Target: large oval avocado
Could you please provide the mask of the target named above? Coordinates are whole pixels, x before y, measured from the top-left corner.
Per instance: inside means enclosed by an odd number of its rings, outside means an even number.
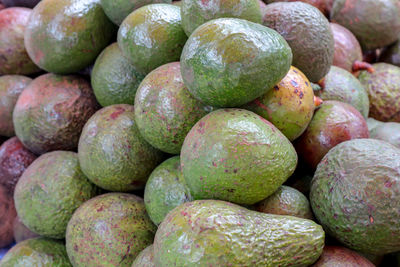
[[[39,235],[33,232],[26,227],[23,223],[18,216],[14,219],[13,224],[13,231],[14,239],[16,243],[19,243],[25,240],[33,238],[39,237]]]
[[[110,42],[115,34],[114,26],[104,13],[100,4],[100,0],[42,0],[34,9],[30,17],[25,33],[25,45],[30,58],[41,68],[49,72],[64,74],[76,72],[88,66],[95,60],[97,56]]]
[[[150,245],[150,246],[143,250],[136,258],[131,267],[155,267],[154,260],[154,254],[153,245]]]
[[[351,250],[344,247],[336,246],[325,246],[322,255],[316,263],[311,266],[314,267],[374,267],[376,266],[367,259],[354,251]]]
[[[13,241],[13,221],[17,215],[14,204],[12,192],[9,191],[8,188],[1,184],[0,185],[0,249],[9,246]],[[2,263],[0,260],[0,265],[3,266]]]
[[[388,123],[383,123],[379,125],[378,125],[371,130],[370,131],[370,137],[374,139],[377,139],[385,141],[389,143],[390,143],[398,148],[400,148],[400,123],[390,122],[386,122]]]

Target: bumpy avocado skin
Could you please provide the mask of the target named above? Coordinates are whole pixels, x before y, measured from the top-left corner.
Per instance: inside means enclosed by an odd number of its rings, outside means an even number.
[[[143,188],[150,174],[153,170],[162,160],[163,154],[146,142],[142,136],[141,136],[134,118],[134,106],[123,104],[107,106],[95,113],[87,122],[82,132],[79,142],[78,151],[79,159],[82,170],[85,174],[93,183],[106,190],[113,191],[125,192]]]
[[[291,48],[293,53],[293,65],[301,70],[308,78],[312,82],[317,82],[327,74],[333,61],[334,49],[334,41],[332,32],[329,25],[329,22],[318,9],[308,4],[300,2],[279,2],[270,4],[264,9],[264,13],[263,24],[275,30],[283,36]]]
[[[95,60],[98,55],[111,41],[115,33],[115,29],[113,24],[104,13],[100,4],[100,0],[42,0],[35,8],[32,12],[25,33],[25,46],[30,57],[36,65],[49,72],[63,74],[74,73],[88,66]]]
[[[285,40],[276,32],[262,25],[240,19],[230,18],[221,18],[207,22],[196,29],[189,38],[182,52],[181,61],[181,71],[184,82],[193,96],[204,103],[215,107],[235,107],[243,105],[266,93],[287,74],[290,68],[292,57],[291,49]]]
[[[135,119],[142,136],[153,146],[165,152],[173,154],[179,154],[184,140],[187,134],[196,122],[212,110],[212,108],[201,103],[192,96],[183,82],[181,74],[180,62],[174,62],[163,65],[147,75],[138,88],[137,95],[135,101]]]
[[[400,247],[400,229],[399,225],[400,215],[397,208],[400,204],[400,156],[400,150],[392,145],[383,141],[371,139],[357,139],[342,143],[331,149],[318,166],[311,185],[310,201],[315,215],[326,231],[349,248],[365,253],[379,255],[399,251]]]
[[[179,60],[182,50],[187,38],[181,24],[181,20],[180,7],[169,4],[152,4],[140,8],[131,13],[122,23],[119,29],[118,36],[118,44],[124,54],[134,65],[137,69],[146,74],[162,65]]]
[[[390,143],[398,148],[400,148],[400,123],[388,122],[387,123],[383,123],[377,126],[370,131],[370,137],[374,139],[382,140],[387,142]]]
[[[321,227],[314,222],[309,220],[288,216],[265,214],[248,210],[242,207],[227,202],[215,200],[201,200],[183,204],[169,213],[158,229],[154,242],[154,255],[155,265],[160,267],[213,266],[226,266],[239,267],[258,266],[262,267],[283,266],[307,266],[316,261],[322,252],[324,244],[324,232]]]
[[[145,75],[138,71],[133,64],[130,63],[129,60],[124,57],[117,43],[113,43],[105,49],[103,51],[97,58],[91,74],[91,84],[97,100],[103,107],[116,104],[133,104],[134,102],[136,92],[139,85],[145,76]]]
[[[370,267],[376,266],[367,259],[354,251],[348,249],[344,247],[336,246],[325,246],[322,254],[320,258],[316,263],[311,266],[314,267]]]
[[[185,31],[188,36],[199,26],[210,20],[214,19],[227,17],[228,18],[238,18],[243,19],[257,23],[262,23],[262,16],[258,0],[231,0],[225,1],[221,0],[213,1],[182,0],[181,7],[182,25]]]
[[[146,213],[145,207],[142,199],[134,195],[122,193],[108,193],[94,198],[86,202],[75,212],[68,225],[66,237],[66,246],[68,254],[72,264],[76,267],[105,267],[111,266],[130,267],[138,254],[148,246],[152,244],[156,228]]]
[[[144,197],[145,206],[151,220],[157,225],[161,223],[167,214],[170,211],[181,204],[193,200],[191,196],[190,191],[183,176],[181,169],[179,156],[175,156],[165,161],[161,164],[153,171],[148,180],[145,188]]]
[[[14,108],[18,98],[21,93],[25,88],[25,87],[33,80],[27,77],[19,75],[5,75],[0,77],[0,131],[0,135],[10,137],[15,135],[13,122],[12,121],[12,116]]]
[[[286,76],[276,85],[269,92],[253,101],[242,107],[256,113],[272,123],[290,140],[292,141],[299,137],[306,129],[313,116],[315,107],[314,102],[314,92],[308,79],[300,70],[292,66]]]
[[[154,260],[154,254],[153,245],[150,245],[150,246],[143,250],[136,258],[131,267],[155,267]]]
[[[335,0],[330,15],[331,21],[339,24],[350,30],[357,38],[363,48],[368,49],[374,49],[383,47],[396,41],[400,33],[400,3],[396,0]]]
[[[350,104],[358,110],[362,114],[365,119],[368,117],[369,111],[369,100],[368,95],[363,85],[359,81],[356,77],[349,72],[341,68],[334,66],[332,66],[330,70],[326,76],[325,75],[323,86],[321,90],[315,92],[315,94],[324,100],[334,100],[339,101]]]
[[[400,96],[400,68],[391,64],[383,63],[377,63],[372,65],[375,70],[373,74],[363,70],[358,77],[361,83],[367,91],[368,93],[370,105],[370,112],[369,116],[377,120],[385,122],[400,122],[400,113],[398,112],[400,108],[400,103],[398,100]]]
[[[254,113],[243,109],[219,109],[205,116],[193,127],[185,139],[181,153],[181,164],[184,177],[194,199],[219,199],[241,204],[253,204],[264,199],[276,191],[295,170],[297,162],[297,155],[290,141],[274,126],[266,120]]]

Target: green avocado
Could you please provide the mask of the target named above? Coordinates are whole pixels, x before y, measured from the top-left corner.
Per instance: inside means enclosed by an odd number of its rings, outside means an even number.
[[[116,104],[133,104],[134,102],[136,91],[139,85],[145,76],[136,69],[134,65],[129,62],[123,55],[117,43],[113,43],[104,50],[103,51],[96,60],[91,75],[91,84],[97,100],[103,107]]]
[[[51,267],[72,267],[67,255],[65,246],[62,242],[46,238],[41,237],[37,238],[29,239],[19,243],[10,250],[7,253],[4,257],[0,262],[0,267],[26,267],[30,266]]]
[[[355,139],[340,144],[330,150],[319,164],[312,181],[310,197],[311,206],[317,219],[328,233],[349,248],[365,253],[380,255],[400,251],[400,214],[397,207],[400,206],[400,158],[400,150],[392,145],[383,141],[371,139]]]
[[[227,202],[215,200],[201,200],[186,203],[171,211],[160,225],[157,231],[154,242],[154,257],[155,265],[159,267],[186,267],[196,266],[200,267],[217,266],[248,267],[307,266],[315,262],[322,252],[324,244],[324,232],[321,226],[310,220],[288,216],[259,213]]]
[[[374,267],[376,266],[367,259],[361,255],[356,252],[341,246],[325,246],[322,254],[318,261],[310,267]]]
[[[150,245],[150,246],[143,250],[136,258],[131,267],[155,267],[154,260],[154,254],[153,245]]]
[[[388,123],[383,123],[373,128],[370,132],[370,138],[386,141],[386,142],[390,143],[398,148],[400,148],[400,123],[390,122],[386,122]]]

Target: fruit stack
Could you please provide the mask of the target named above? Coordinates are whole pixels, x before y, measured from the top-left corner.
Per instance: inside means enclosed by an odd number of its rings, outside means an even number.
[[[2,0],[0,7],[0,217],[0,249],[16,243],[0,261],[0,266],[150,267],[343,266],[400,266],[400,40],[400,5],[398,0],[309,0],[305,1],[243,0],[82,0]]]

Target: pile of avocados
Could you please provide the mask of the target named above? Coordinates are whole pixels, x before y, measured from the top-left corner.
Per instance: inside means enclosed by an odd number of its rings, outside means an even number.
[[[271,267],[300,266],[329,267],[400,267],[400,1],[393,0],[181,0],[0,0],[0,267]]]

